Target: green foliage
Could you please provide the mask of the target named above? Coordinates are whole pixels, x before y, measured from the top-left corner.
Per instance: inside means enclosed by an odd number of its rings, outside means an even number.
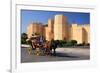
[[[61,47],[72,47],[77,45],[77,41],[75,40],[68,41],[64,40],[55,40],[59,45]]]
[[[72,40],[70,41],[73,46],[77,45],[77,41],[76,40]]]
[[[27,38],[27,34],[26,33],[22,33],[21,36],[21,44],[27,44],[26,40]]]

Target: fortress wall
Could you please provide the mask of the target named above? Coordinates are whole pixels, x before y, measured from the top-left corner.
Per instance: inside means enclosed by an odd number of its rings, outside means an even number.
[[[72,35],[72,40],[76,40],[78,44],[83,43],[84,39],[83,41],[84,37],[83,38],[84,33],[83,35],[84,32],[82,28],[83,27],[77,27],[77,24],[74,24],[72,28],[73,28],[72,33],[73,37]]]
[[[85,31],[86,29],[88,39],[86,40],[88,40],[87,43],[90,43],[90,25],[86,26],[84,26]]]
[[[46,30],[45,27],[47,26],[43,26],[43,36],[46,37]]]
[[[31,23],[27,28],[28,39],[29,38],[31,38],[33,31],[33,25]]]
[[[50,39],[48,27],[45,27],[45,32],[46,36],[45,34],[46,40],[50,41],[48,40],[50,40],[49,37]]]
[[[78,34],[77,29],[77,24],[72,24],[72,39],[70,40],[79,40],[77,38]]]
[[[50,40],[54,39],[54,20],[53,19],[49,19],[48,22],[48,29],[47,29],[49,32],[48,31],[49,39],[47,40],[52,41]]]
[[[82,28],[83,32],[83,36],[82,34],[83,41],[82,39],[83,43],[88,43],[88,38],[87,31],[83,28],[85,27]]]
[[[45,36],[47,38],[45,39],[49,41],[53,39],[56,40],[77,40],[79,44],[80,43],[84,43],[82,42],[90,43],[90,25],[89,24],[87,25],[80,25],[74,24],[70,25],[72,26],[68,25],[67,19],[68,18],[61,14],[59,15],[55,15],[55,16],[54,20],[50,19],[48,21],[48,26],[45,26],[39,23],[33,23],[28,26],[27,29],[28,38],[30,38],[31,37],[33,33],[38,33]]]
[[[57,15],[55,16],[54,27],[54,40],[64,40],[66,38],[67,40],[67,30],[66,17],[63,15]]]
[[[44,26],[41,24],[40,23],[37,27],[39,28],[36,29],[38,29],[37,33],[41,34],[39,35],[44,35]]]
[[[54,30],[54,20],[53,19],[49,19],[48,22],[48,30],[51,32],[55,31]]]
[[[88,26],[82,26],[84,25],[80,26],[82,25],[73,24],[72,27],[72,40],[77,40],[79,44],[80,43],[91,43],[89,42],[90,38],[89,34],[90,30],[89,31],[90,27]]]
[[[69,24],[68,29],[68,40],[71,40],[72,38],[72,28]]]
[[[84,24],[86,25],[78,25],[78,27],[83,27],[85,31],[85,33],[87,37],[87,43],[90,43],[90,25],[88,24]],[[84,36],[85,36],[85,35],[84,34]]]
[[[37,33],[38,34],[43,35],[43,33],[44,29],[43,31],[44,28],[42,24],[34,23],[33,23],[29,25],[27,29],[28,38],[30,38],[31,37],[33,33]]]

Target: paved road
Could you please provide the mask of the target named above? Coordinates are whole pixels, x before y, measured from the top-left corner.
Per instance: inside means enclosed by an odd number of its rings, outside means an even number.
[[[57,48],[56,52],[57,50],[57,52],[56,56],[43,56],[29,55],[27,52],[27,48],[21,48],[21,61],[22,63],[35,62],[42,62],[55,61],[65,61],[78,60],[89,60],[90,58],[90,49],[86,48]]]

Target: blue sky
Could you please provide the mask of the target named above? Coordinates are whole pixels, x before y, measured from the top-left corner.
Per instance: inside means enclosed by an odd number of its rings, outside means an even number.
[[[21,33],[28,31],[27,30],[27,25],[28,27],[29,23],[34,22],[39,22],[45,24],[47,24],[49,18],[50,19],[54,19],[54,16],[58,14],[64,14],[64,17],[65,15],[68,19],[69,24],[76,23],[80,25],[83,24],[90,24],[90,13],[76,12],[67,12],[53,11],[49,11],[35,10],[21,10]]]

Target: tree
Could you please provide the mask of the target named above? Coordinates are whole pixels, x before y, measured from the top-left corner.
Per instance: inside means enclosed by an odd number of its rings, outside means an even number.
[[[27,34],[26,33],[22,33],[21,36],[21,44],[27,44],[26,40],[27,38]]]
[[[70,41],[73,46],[77,45],[77,41],[76,40],[72,40]]]

